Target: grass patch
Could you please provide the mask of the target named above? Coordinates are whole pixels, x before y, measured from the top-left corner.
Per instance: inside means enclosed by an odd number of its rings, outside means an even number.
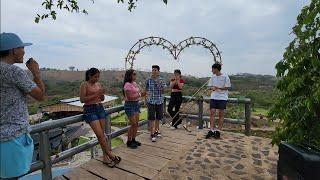
[[[79,137],[79,141],[78,145],[84,144],[85,143],[89,141],[90,139],[86,137],[82,136]]]
[[[114,147],[112,148],[117,147],[121,145],[124,144],[123,140],[119,137],[116,137],[111,140],[111,146]],[[89,141],[91,139],[83,136],[80,136],[79,139],[79,144],[77,145],[80,145],[85,143]],[[98,147],[100,148],[99,144]]]
[[[112,125],[123,126],[127,125],[128,121],[128,119],[125,113],[120,113],[120,114],[111,118],[111,121]],[[147,119],[147,111],[144,107],[144,109],[141,109],[140,118],[140,120]]]
[[[269,111],[268,109],[260,107],[255,107],[253,112],[251,112],[255,115],[261,115],[259,114],[266,116],[267,116],[267,115]]]
[[[120,145],[124,144],[123,140],[121,138],[117,137],[116,137],[111,140],[111,144],[113,148],[116,147],[120,146]]]

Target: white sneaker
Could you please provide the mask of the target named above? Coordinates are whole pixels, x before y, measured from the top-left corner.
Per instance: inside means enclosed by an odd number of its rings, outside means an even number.
[[[152,142],[156,142],[156,137],[155,136],[151,136],[151,140]]]
[[[161,133],[156,131],[155,134],[156,137],[161,138],[162,134],[161,136]]]
[[[172,126],[170,128],[173,130],[177,129],[176,128]]]

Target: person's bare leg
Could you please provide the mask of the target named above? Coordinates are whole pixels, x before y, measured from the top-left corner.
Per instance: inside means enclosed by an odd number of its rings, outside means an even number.
[[[215,117],[216,109],[210,109],[210,129],[213,130],[214,130],[215,126]]]
[[[225,110],[221,109],[219,111],[219,122],[218,129],[221,130],[222,130],[223,125],[224,121],[224,111]]]
[[[108,147],[104,132],[103,133],[103,128],[101,126],[100,121],[93,121],[89,124],[96,135],[100,145],[103,151],[104,156],[103,158],[105,162],[108,162],[108,157],[114,159],[115,157],[112,153],[109,147]]]
[[[133,116],[130,116],[129,121],[130,121],[130,125],[131,125],[128,131],[128,141],[132,141],[132,138],[134,138],[135,124],[136,119],[135,121],[135,115],[131,115]]]
[[[155,120],[155,131],[160,132],[160,127],[159,129],[160,121],[161,120]]]
[[[140,116],[140,115],[141,114],[137,113],[134,115],[135,119],[135,127],[134,125],[135,128],[133,132],[133,133],[132,137],[135,138],[137,134],[138,128],[138,124]]]
[[[150,123],[150,130],[152,136],[155,132],[155,120],[151,120]]]
[[[106,119],[100,119],[99,122],[104,133],[106,133]]]

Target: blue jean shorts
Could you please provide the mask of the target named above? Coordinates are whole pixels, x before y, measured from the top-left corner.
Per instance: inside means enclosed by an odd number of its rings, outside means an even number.
[[[33,155],[34,146],[33,141],[30,135],[31,134],[22,134],[16,138],[8,141],[0,141],[0,178],[7,178],[18,177],[23,175],[27,173],[30,169],[31,164]]]
[[[127,116],[130,117],[137,113],[140,113],[140,105],[138,101],[126,101],[124,105],[124,109]]]
[[[94,104],[90,105],[84,105],[83,115],[83,119],[84,119],[86,123],[89,123],[93,121],[102,119],[106,119],[106,113],[102,104]]]

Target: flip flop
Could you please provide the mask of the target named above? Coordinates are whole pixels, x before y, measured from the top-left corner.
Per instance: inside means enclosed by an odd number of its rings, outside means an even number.
[[[120,163],[121,161],[121,157],[117,156],[116,155],[114,159],[109,158],[116,164],[114,165],[116,165]]]
[[[116,165],[116,164],[112,159],[111,162],[104,162],[102,163],[106,165],[110,168],[114,168]]]

